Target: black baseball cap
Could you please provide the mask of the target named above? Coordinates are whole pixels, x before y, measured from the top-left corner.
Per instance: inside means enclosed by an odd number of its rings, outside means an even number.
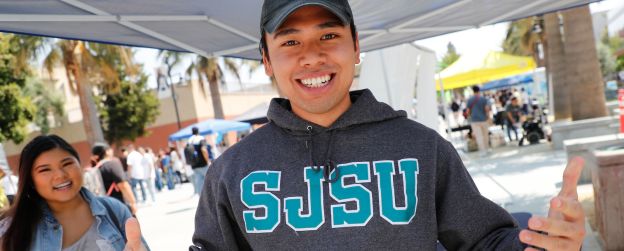
[[[348,0],[265,0],[262,8],[261,21],[260,25],[261,31],[264,31],[268,33],[273,33],[285,20],[289,15],[299,8],[306,6],[314,5],[323,7],[327,9],[337,16],[344,24],[350,24],[353,20],[353,15]]]

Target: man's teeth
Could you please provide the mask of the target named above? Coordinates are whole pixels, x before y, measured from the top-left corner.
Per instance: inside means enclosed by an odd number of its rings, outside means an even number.
[[[321,87],[328,83],[328,82],[331,78],[330,74],[325,76],[313,78],[303,79],[301,81],[305,86],[314,88],[319,87]]]
[[[55,189],[58,189],[66,187],[72,184],[71,183],[70,181],[67,182],[65,182],[58,185],[54,186]]]

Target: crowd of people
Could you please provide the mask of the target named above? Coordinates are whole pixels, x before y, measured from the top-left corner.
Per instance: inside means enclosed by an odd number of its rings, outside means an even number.
[[[473,93],[466,101],[462,96],[458,95],[452,102],[449,107],[453,116],[454,125],[457,127],[465,127],[469,128],[468,138],[475,140],[482,155],[486,155],[489,149],[489,127],[495,125],[500,126],[507,136],[507,142],[517,142],[522,146],[523,130],[523,122],[532,121],[546,122],[543,110],[535,99],[532,99],[524,88],[510,88],[506,89],[482,92],[478,86],[473,86],[471,89]]]

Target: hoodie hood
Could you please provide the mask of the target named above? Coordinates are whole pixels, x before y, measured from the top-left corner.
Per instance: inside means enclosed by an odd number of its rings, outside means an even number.
[[[341,129],[356,125],[378,122],[407,116],[406,111],[396,111],[387,104],[377,101],[369,89],[365,89],[350,92],[350,97],[352,104],[348,110],[344,113],[328,128],[317,125],[301,118],[292,112],[290,101],[283,98],[274,98],[270,104],[267,116],[268,120],[272,122],[279,127],[293,131],[300,131],[305,132],[309,125],[313,127],[315,131],[324,131],[328,130]]]

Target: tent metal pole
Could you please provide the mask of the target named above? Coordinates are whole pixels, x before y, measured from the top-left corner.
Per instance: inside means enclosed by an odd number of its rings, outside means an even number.
[[[208,18],[208,22],[220,28],[237,35],[247,39],[253,42],[260,43],[259,39],[253,36],[238,30],[217,20],[212,18]]]
[[[206,57],[216,57],[232,53],[235,53],[257,48],[257,44],[249,45],[217,52],[210,54],[205,51],[160,33],[126,20],[138,20],[142,19],[145,20],[149,17],[129,16],[126,18],[115,19],[119,24],[160,40],[183,49],[200,55]],[[188,19],[197,20],[205,20],[218,27],[234,34],[250,40],[256,43],[260,41],[257,38],[235,29],[216,20],[205,16],[192,16]],[[60,0],[63,2],[74,7],[90,12],[96,15],[110,17],[110,13],[105,12],[82,2],[75,0]],[[169,19],[181,20],[182,16],[174,16]]]
[[[235,48],[230,49],[226,50],[218,51],[211,54],[211,56],[216,57],[237,53],[254,49],[258,50],[257,49],[259,48],[259,44],[255,43],[257,44],[252,44]]]
[[[441,97],[443,105],[442,109],[444,114],[447,127],[446,131],[447,133],[447,140],[451,141],[452,142],[455,140],[452,136],[452,128],[451,126],[449,114],[447,114],[447,108],[448,103],[446,99],[445,91],[444,86],[440,72],[438,72],[438,78],[440,85]]]
[[[117,17],[112,15],[36,15],[28,14],[24,15],[20,14],[0,14],[0,22],[114,22],[118,21]]]
[[[482,23],[478,26],[485,26],[496,23],[509,17],[511,17],[529,9],[533,8],[536,6],[543,4],[543,3],[551,1],[552,0],[538,0],[523,6],[519,8],[515,9],[497,17]]]

